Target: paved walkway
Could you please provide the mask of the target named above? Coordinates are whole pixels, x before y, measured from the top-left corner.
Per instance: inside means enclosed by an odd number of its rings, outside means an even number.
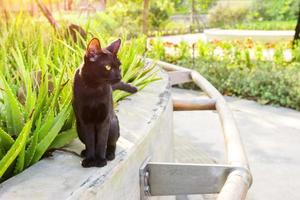
[[[170,42],[174,44],[178,44],[182,41],[184,41],[190,44],[191,46],[194,43],[198,42],[201,38],[204,41],[206,41],[206,38],[204,34],[202,33],[196,33],[194,34],[190,34],[178,35],[164,36],[159,38],[164,42]]]
[[[205,41],[209,41],[214,39],[223,40],[244,40],[248,38],[252,38],[254,40],[264,42],[273,42],[285,40],[292,40],[295,33],[296,32],[292,30],[290,31],[265,31],[259,30],[261,31],[255,30],[230,30],[212,29],[208,29],[201,33],[190,34],[178,35],[166,36],[160,37],[162,41],[166,42],[170,42],[174,44],[178,44],[182,41],[184,41],[191,45],[199,41],[200,40]]]
[[[285,31],[287,30],[228,30],[212,29],[208,29],[204,31],[204,35],[205,35],[207,40],[217,39],[220,40],[244,40],[248,38],[251,38],[256,41],[267,42],[275,43],[274,42],[285,40],[283,41],[289,41],[293,39],[295,32],[296,31],[291,30]]]
[[[236,98],[228,97],[227,101],[232,110],[238,125],[248,156],[254,179],[253,185],[248,194],[247,200],[300,200],[300,112],[285,108],[259,105],[255,102]],[[174,112],[174,129],[176,137],[183,137],[195,145],[199,146],[200,149],[220,163],[224,163],[225,159],[224,154],[224,148],[220,125],[217,113],[210,111],[194,111],[190,112]],[[173,95],[177,97],[194,97],[200,94],[199,92],[177,89],[173,89]]]

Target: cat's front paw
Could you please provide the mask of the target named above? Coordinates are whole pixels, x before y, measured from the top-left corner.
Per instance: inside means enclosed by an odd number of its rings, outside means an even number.
[[[107,165],[107,163],[106,159],[87,159],[87,158],[83,160],[82,163],[82,167],[86,168],[93,167],[102,167],[106,165]]]
[[[98,167],[103,167],[107,165],[107,160],[106,159],[98,158],[95,160],[96,164],[95,166]]]
[[[111,152],[107,151],[106,154],[106,158],[109,162],[110,161],[114,160],[115,156],[115,152]]]
[[[95,159],[87,159],[87,158],[83,160],[81,164],[83,165],[81,166],[85,168],[94,167],[96,164]]]
[[[138,88],[134,86],[131,86],[128,91],[129,93],[133,94],[137,92],[138,90]]]

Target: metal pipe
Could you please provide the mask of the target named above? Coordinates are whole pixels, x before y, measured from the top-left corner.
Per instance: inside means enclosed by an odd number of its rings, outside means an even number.
[[[173,99],[173,107],[175,111],[179,111],[194,110],[216,110],[216,101],[212,99],[191,99],[193,100],[185,99]]]
[[[198,72],[181,67],[168,63],[160,61],[154,61],[150,59],[147,59],[148,62],[152,61],[167,71],[175,71],[190,72],[190,76],[193,81],[199,87],[210,97],[216,101],[215,105],[218,112],[223,130],[223,134],[226,148],[227,164],[234,166],[239,166],[244,167],[248,169],[248,171],[242,170],[236,170],[230,173],[221,191],[218,196],[217,200],[244,200],[249,189],[252,183],[252,176],[250,171],[248,162],[244,148],[233,116],[224,98],[214,86],[202,76]]]

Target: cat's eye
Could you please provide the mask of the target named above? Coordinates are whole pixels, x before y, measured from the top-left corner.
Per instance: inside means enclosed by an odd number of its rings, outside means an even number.
[[[105,69],[109,71],[110,69],[111,71],[111,66],[107,65],[106,64]]]

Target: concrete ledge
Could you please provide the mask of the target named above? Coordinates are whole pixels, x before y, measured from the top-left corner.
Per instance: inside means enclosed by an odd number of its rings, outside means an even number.
[[[212,29],[206,29],[208,30],[204,30],[204,34],[207,40],[209,41],[214,39],[223,40],[243,40],[247,38],[251,38],[256,41],[267,42],[274,42],[284,40],[292,40],[295,33],[294,31],[271,31],[251,30],[232,30]]]
[[[121,130],[121,136],[118,142],[116,159],[103,168],[82,168],[80,163],[82,159],[72,154],[61,152],[55,152],[53,157],[44,159],[20,174],[8,180],[0,185],[0,199],[11,200],[22,200],[26,199],[37,200],[83,199],[118,200],[136,200],[140,199],[139,177],[139,169],[144,160],[150,156],[152,161],[173,161],[173,112],[172,102],[170,96],[170,88],[168,76],[164,73],[160,72],[161,80],[154,83],[147,87],[142,91],[120,102],[117,114],[119,118]],[[76,139],[68,148],[80,153],[84,146]]]

